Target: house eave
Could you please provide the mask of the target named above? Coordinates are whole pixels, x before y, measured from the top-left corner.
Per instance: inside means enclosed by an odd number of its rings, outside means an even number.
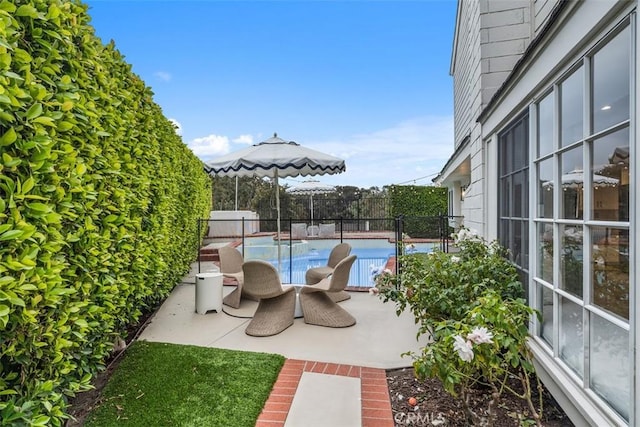
[[[462,141],[458,147],[456,148],[454,152],[447,161],[439,173],[432,180],[433,183],[437,183],[441,181],[441,178],[446,174],[447,170],[458,158],[465,150],[469,144],[470,140],[470,135],[467,135]]]

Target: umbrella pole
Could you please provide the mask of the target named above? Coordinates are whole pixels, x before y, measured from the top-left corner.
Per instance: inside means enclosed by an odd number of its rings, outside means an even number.
[[[280,230],[281,232],[280,225],[280,205],[279,192],[278,175],[278,171],[276,168],[274,178],[276,189],[276,198],[277,220],[277,244],[278,266],[278,272],[280,275],[281,267],[281,243]]]
[[[313,227],[314,211],[313,196],[311,193],[310,198],[310,217],[311,227]]]
[[[238,176],[236,176],[235,179],[235,209],[237,212],[238,208]]]

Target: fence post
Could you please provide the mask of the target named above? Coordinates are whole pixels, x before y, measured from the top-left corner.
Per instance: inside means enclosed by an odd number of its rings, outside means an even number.
[[[292,270],[293,262],[292,249],[293,245],[292,236],[292,219],[290,218],[288,219],[289,231],[289,279],[288,284],[292,283]]]
[[[357,231],[360,231],[360,204],[361,196],[359,193],[357,196]]]
[[[200,217],[197,221],[197,236],[196,241],[197,251],[198,269],[198,273],[202,272],[201,271],[200,265],[201,259],[201,253],[200,255],[201,249],[201,241],[200,243],[201,235],[201,221]]]
[[[399,215],[395,220],[396,242],[395,246],[396,264],[396,275],[397,279],[396,283],[396,287],[399,288],[401,287],[401,274],[402,268],[400,258],[401,254],[400,247],[403,243],[403,229],[404,215]]]
[[[241,235],[242,249],[242,254],[244,260],[245,254],[245,249],[246,245],[244,227],[244,222],[243,220],[242,236]]]

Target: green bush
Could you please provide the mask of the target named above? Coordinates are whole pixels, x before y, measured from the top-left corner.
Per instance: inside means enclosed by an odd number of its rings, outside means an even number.
[[[208,215],[210,200],[210,180],[203,171],[201,162],[188,150],[152,98],[152,92],[132,71],[112,44],[104,46],[91,28],[85,6],[78,2],[52,0],[12,1],[0,1],[0,425],[61,425],[65,416],[66,398],[89,387],[92,375],[102,368],[116,338],[148,308],[165,298],[195,259],[199,240],[196,219]]]
[[[488,289],[493,289],[506,299],[522,298],[522,288],[516,269],[507,259],[505,250],[495,242],[488,244],[482,239],[472,236],[462,238],[456,238],[456,245],[460,252],[452,254],[436,251],[425,256],[405,255],[400,257],[401,271],[400,276],[390,275],[380,276],[381,295],[387,300],[396,301],[398,313],[409,307],[420,326],[420,333],[432,332],[437,323],[446,320],[461,320],[478,302],[478,298]],[[467,232],[463,228],[460,233]]]
[[[526,305],[516,269],[508,260],[506,250],[495,241],[488,243],[463,227],[454,237],[457,252],[452,254],[440,252],[400,256],[401,272],[399,277],[386,272],[377,277],[377,286],[384,301],[395,301],[398,315],[407,308],[411,310],[419,327],[418,335],[429,334],[430,343],[423,348],[421,354],[412,354],[416,376],[420,379],[431,377],[440,378],[445,390],[455,396],[459,396],[469,425],[494,425],[497,417],[495,410],[504,392],[513,393],[527,401],[532,422],[540,425],[542,406],[533,404],[531,378],[535,372],[530,351],[527,346],[529,318],[538,313]],[[475,413],[469,404],[470,390],[478,384],[491,393],[484,414]],[[510,378],[519,381],[523,391],[519,392],[509,387]]]
[[[495,425],[497,416],[496,411],[503,393],[513,394],[527,401],[529,414],[519,414],[522,425],[526,425],[525,419],[530,416],[539,426],[542,413],[542,402],[534,403],[533,390],[541,386],[535,374],[532,354],[527,345],[528,333],[528,321],[535,313],[523,299],[504,299],[496,290],[486,289],[478,299],[478,304],[460,320],[447,320],[438,322],[434,330],[433,343],[423,348],[422,354],[413,356],[416,375],[419,379],[430,378],[440,378],[444,387],[451,395],[459,397],[469,425]],[[474,411],[469,403],[470,391],[477,386],[483,387],[489,396],[486,409],[482,413]],[[516,380],[520,385],[521,391],[512,387],[513,383],[510,379]],[[532,379],[537,383],[532,384]]]
[[[448,198],[447,189],[443,187],[423,186],[390,186],[389,191],[392,217],[406,216],[403,231],[412,237],[431,238],[440,238],[440,222],[438,216],[447,215],[448,205]]]

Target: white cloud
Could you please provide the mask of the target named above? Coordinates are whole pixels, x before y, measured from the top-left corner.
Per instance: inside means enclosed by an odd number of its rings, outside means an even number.
[[[303,145],[316,150],[336,156],[345,160],[347,172],[341,174],[316,177],[324,183],[336,185],[346,185],[366,188],[397,184],[432,185],[432,179],[442,168],[453,152],[453,116],[424,117],[403,121],[392,127],[344,137],[339,139],[324,141],[316,140],[298,141]],[[226,136],[212,134],[208,136],[192,140],[188,145],[198,157],[205,161],[218,157],[253,143],[254,137],[248,134],[242,134],[233,140]]]
[[[153,74],[156,78],[157,79],[161,81],[166,82],[170,81],[172,79],[172,75],[170,73],[163,71],[156,71],[158,72],[154,72]]]
[[[182,127],[181,123],[176,120],[177,119],[169,118],[169,121],[172,122],[175,127],[175,131],[177,135],[182,135]]]
[[[244,144],[251,145],[254,143],[254,139],[252,135],[248,134],[243,134],[238,137],[232,140],[232,142],[240,144]]]
[[[336,185],[350,185],[367,188],[373,186],[381,187],[385,185],[406,183],[420,185],[432,185],[432,179],[442,168],[454,150],[453,137],[453,116],[442,117],[422,117],[404,121],[390,128],[355,135],[338,140],[326,141],[309,141],[305,144],[317,150],[332,154],[345,160],[347,171],[342,174],[322,177],[322,181]]]
[[[194,154],[204,160],[208,158],[220,156],[227,154],[230,150],[229,139],[228,137],[211,134],[211,135],[204,137],[194,139],[187,144]]]

